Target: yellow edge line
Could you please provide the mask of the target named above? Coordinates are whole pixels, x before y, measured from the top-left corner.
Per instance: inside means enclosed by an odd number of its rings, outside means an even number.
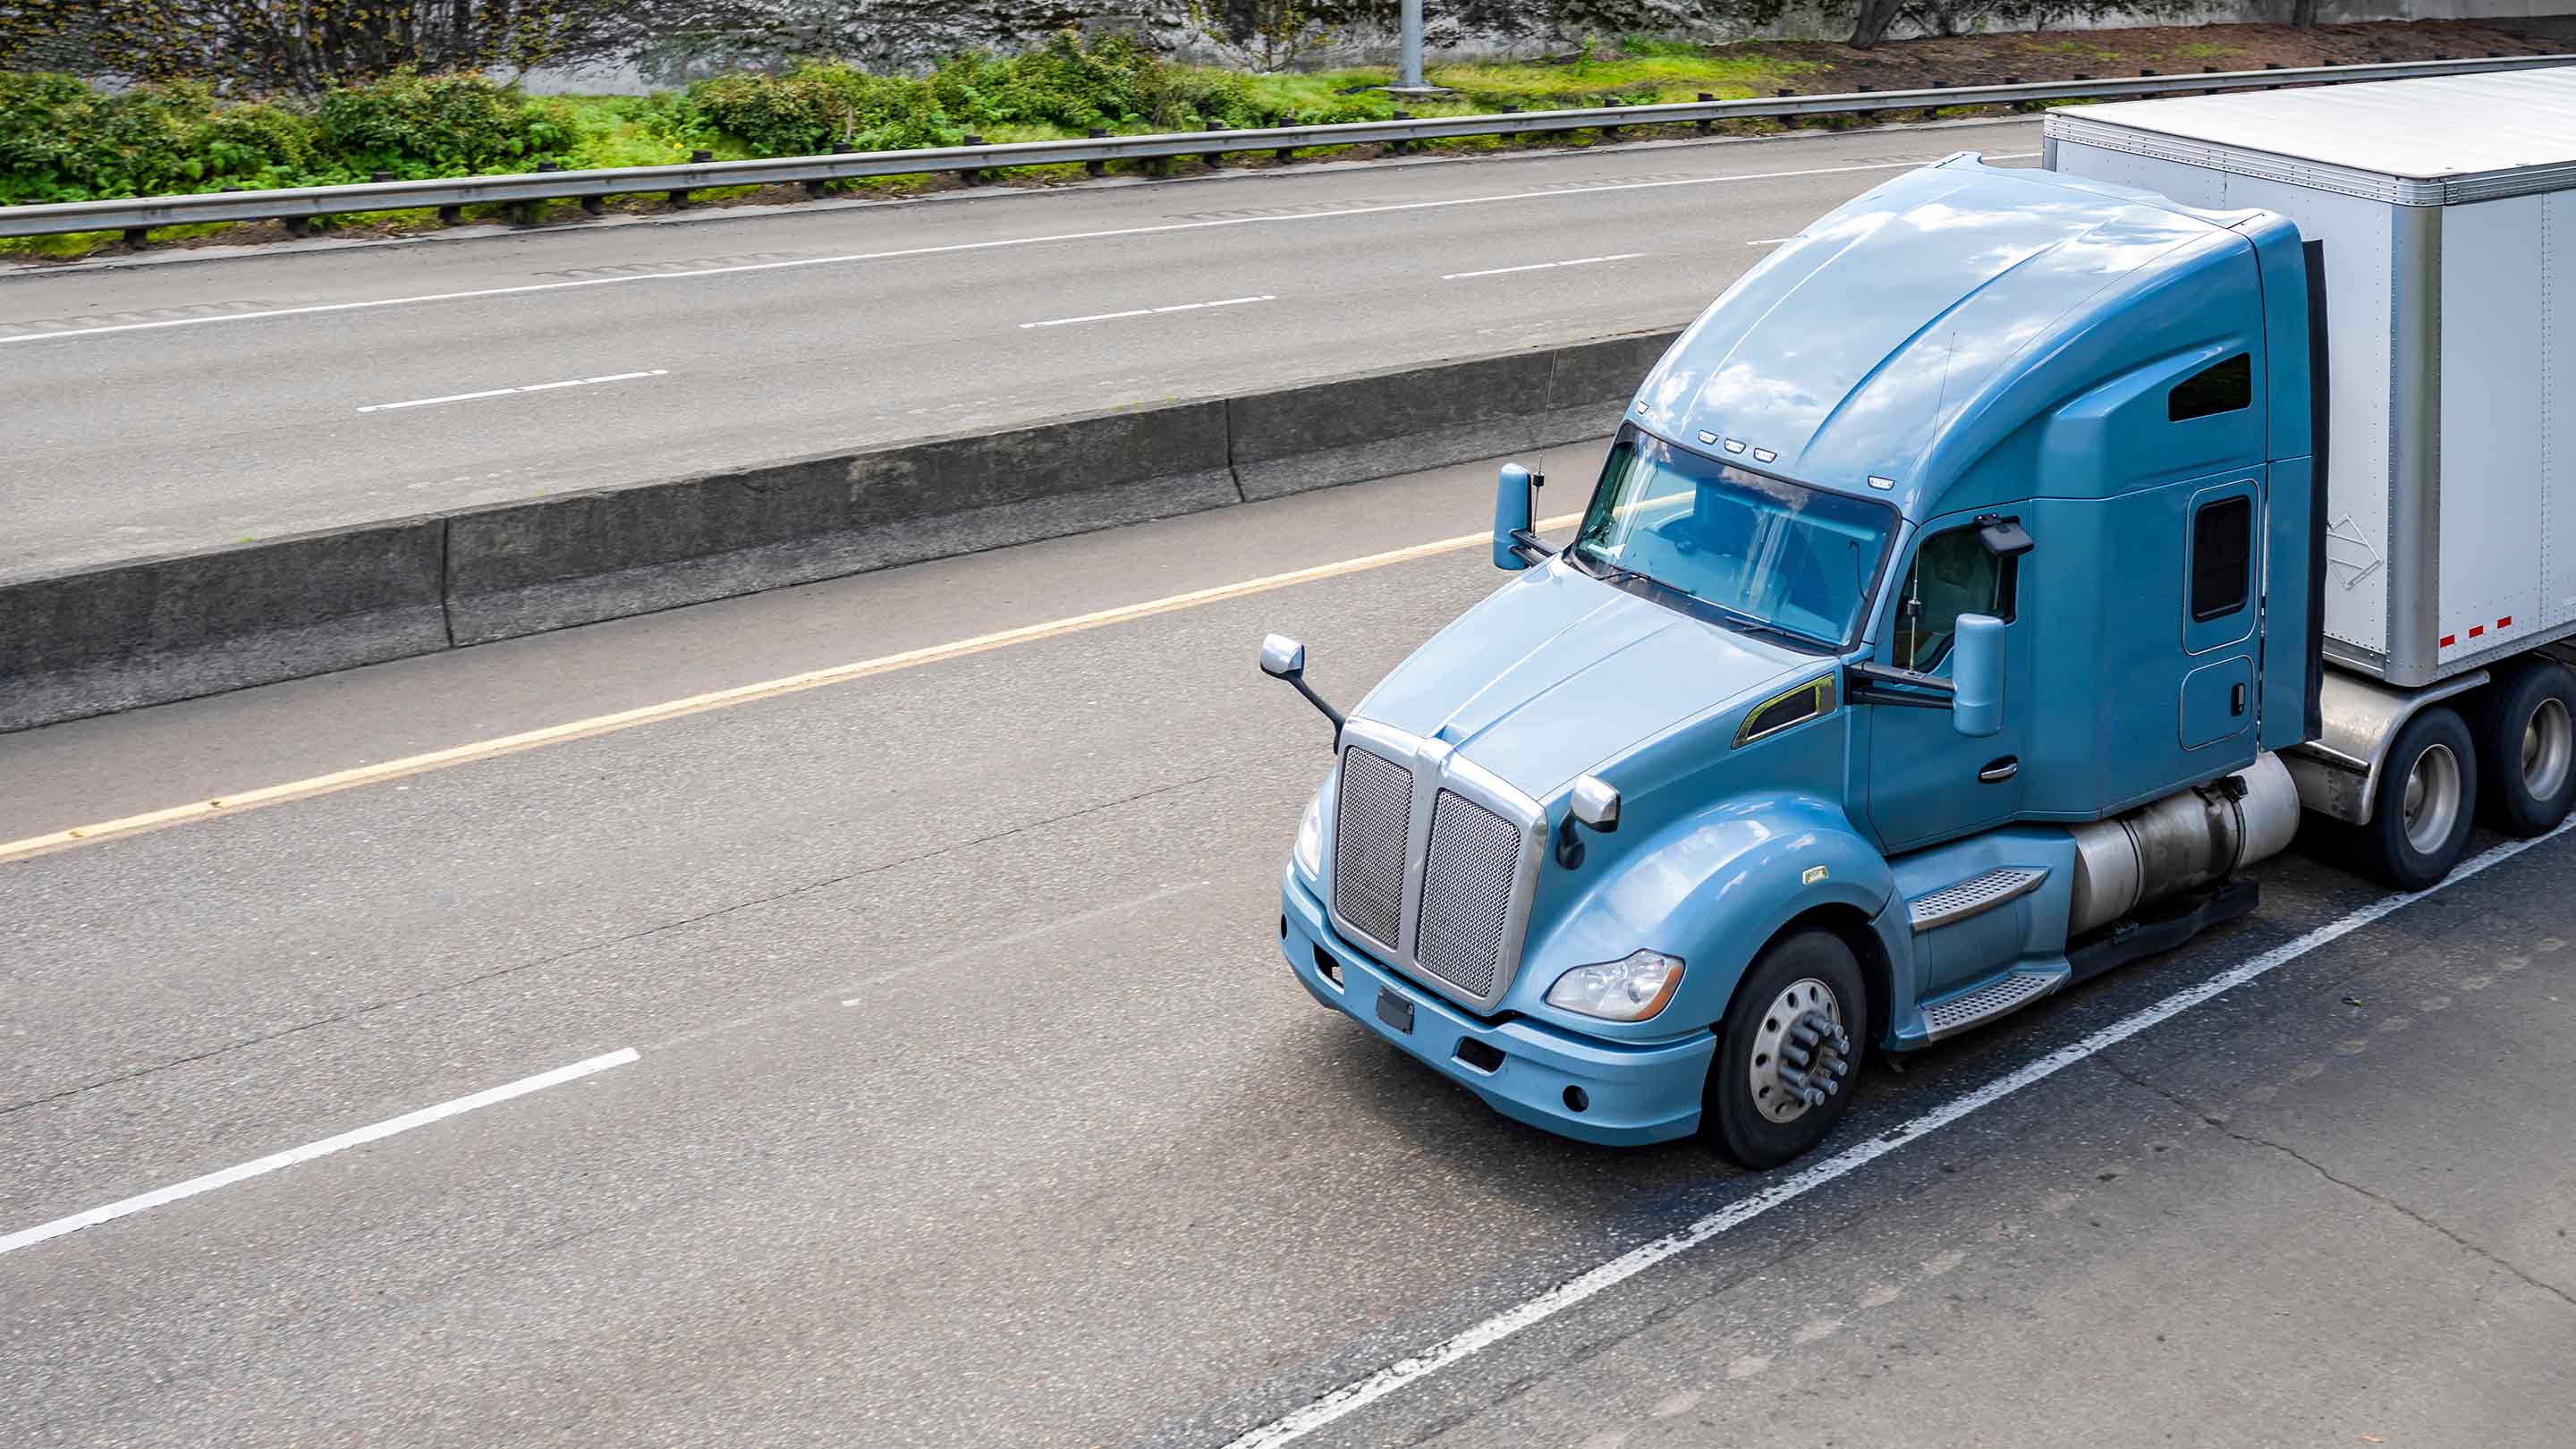
[[[1370,555],[992,633],[589,718],[2,843],[0,863],[253,808],[287,802],[517,752],[906,669],[1433,556],[1489,542],[1489,533],[1443,539]],[[1551,529],[1573,524],[1581,515],[1569,514],[1540,521],[1536,527]]]

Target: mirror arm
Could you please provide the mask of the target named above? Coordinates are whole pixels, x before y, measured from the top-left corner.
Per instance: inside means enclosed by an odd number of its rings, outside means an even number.
[[[1847,677],[1846,697],[1853,702],[1948,710],[1955,687],[1952,681],[1934,675],[1857,660],[1844,666]]]
[[[1535,565],[1555,556],[1557,550],[1549,545],[1535,532],[1528,530],[1514,530],[1511,534],[1513,553],[1527,563]]]
[[[1293,687],[1332,724],[1331,748],[1337,751],[1345,723],[1345,716],[1326,701],[1306,683],[1301,673],[1279,676]]]

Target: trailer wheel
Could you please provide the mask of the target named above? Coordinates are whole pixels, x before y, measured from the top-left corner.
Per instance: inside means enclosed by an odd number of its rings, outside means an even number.
[[[1868,1036],[1866,987],[1852,950],[1831,931],[1810,928],[1776,939],[1761,953],[1739,987],[1727,1017],[1717,1027],[1719,1043],[1704,1090],[1702,1132],[1712,1148],[1749,1169],[1765,1170],[1803,1154],[1827,1136],[1849,1107],[1853,1078]]]
[[[2500,829],[2525,838],[2545,833],[2564,821],[2576,799],[2576,675],[2554,660],[2538,659],[2499,680],[2486,690],[2471,718],[2484,781],[2480,801],[2484,815]]]
[[[2449,705],[2433,705],[2416,714],[2400,732],[2383,761],[2374,790],[2372,820],[2352,833],[2355,862],[2362,870],[2404,891],[2423,890],[2444,878],[2464,854],[2478,794],[2477,753],[2470,729]]]

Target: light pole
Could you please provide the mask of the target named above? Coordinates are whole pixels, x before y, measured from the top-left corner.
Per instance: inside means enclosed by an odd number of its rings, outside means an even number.
[[[1400,65],[1398,87],[1408,89],[1422,89],[1425,85],[1422,68],[1423,36],[1422,0],[1402,0],[1400,11]]]

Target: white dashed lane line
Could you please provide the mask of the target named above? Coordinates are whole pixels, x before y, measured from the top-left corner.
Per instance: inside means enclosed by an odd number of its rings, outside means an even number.
[[[1459,280],[1553,269],[1568,268],[1640,258],[1649,255],[1645,253],[1624,253],[1565,260],[1533,263],[1442,275],[1442,280]]]
[[[588,377],[361,406],[356,411],[366,414],[525,394],[667,376],[667,369],[648,370]]]
[[[1104,321],[1247,305],[1277,300],[1277,296],[1265,294],[1224,299],[1214,301],[1186,303],[1018,323],[1021,329],[1046,328]]]
[[[48,1240],[398,1134],[634,1062],[640,1057],[634,1048],[625,1048],[452,1100],[32,1227],[0,1236],[0,1255],[31,1247]]]

